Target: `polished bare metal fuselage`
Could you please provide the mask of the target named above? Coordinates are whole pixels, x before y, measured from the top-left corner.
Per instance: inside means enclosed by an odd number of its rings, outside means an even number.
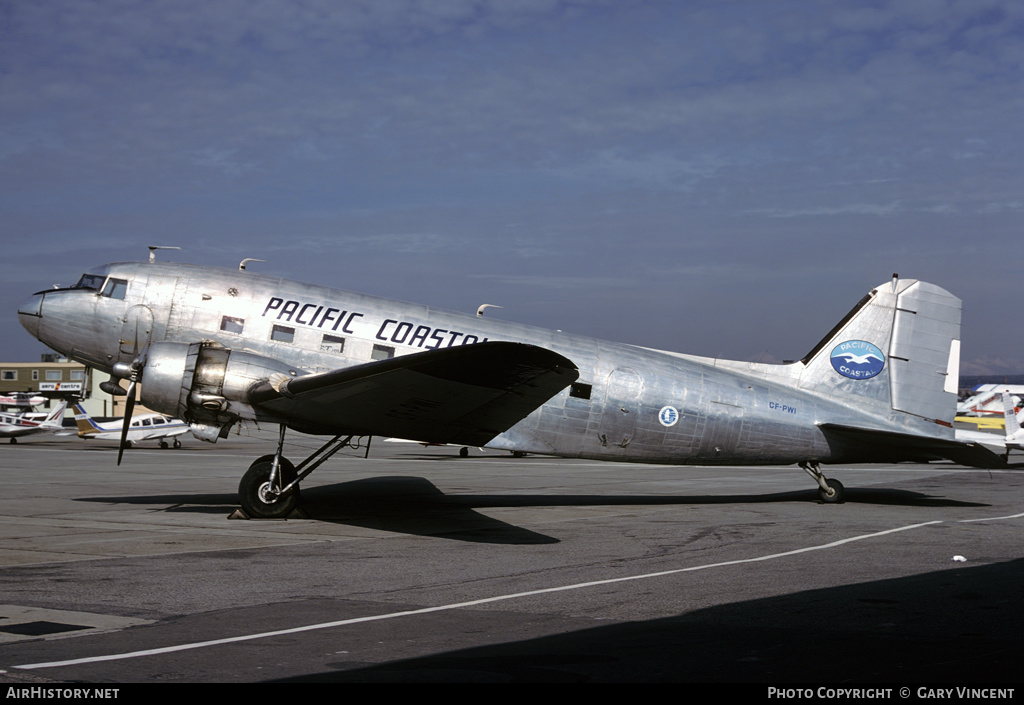
[[[877,384],[843,378],[807,360],[782,366],[717,360],[637,347],[257,274],[192,265],[152,263],[115,263],[96,271],[99,275],[128,282],[122,299],[79,288],[39,292],[18,311],[28,331],[53,349],[107,372],[131,361],[153,343],[214,341],[222,346],[280,361],[300,375],[364,364],[376,358],[487,341],[516,341],[547,348],[567,357],[580,369],[579,381],[554,396],[517,424],[488,443],[489,447],[570,457],[677,464],[782,464],[806,461],[834,462],[872,459],[820,431],[823,422],[951,439],[953,433],[932,419],[899,411],[889,399],[888,365]],[[877,335],[889,338],[892,325],[879,317]],[[257,421],[287,422],[257,412]],[[146,399],[142,400],[159,412],[174,415],[178,409],[153,407]],[[950,422],[956,394],[950,396]]]

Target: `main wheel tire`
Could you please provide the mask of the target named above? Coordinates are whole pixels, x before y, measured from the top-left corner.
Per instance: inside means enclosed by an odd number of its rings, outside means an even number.
[[[824,503],[829,503],[840,504],[845,502],[845,489],[841,482],[832,478],[824,480],[832,492],[825,492],[827,491],[819,487],[819,498]]]
[[[273,456],[264,456],[252,464],[241,480],[239,486],[239,500],[243,509],[250,517],[265,518],[286,518],[297,506],[301,498],[298,486],[281,497],[270,494],[270,474],[273,463]],[[278,487],[286,486],[298,476],[295,468],[290,462],[282,458],[279,470]]]
[[[251,463],[249,467],[250,470],[255,467],[259,464],[267,462],[272,462],[275,456],[274,454],[269,454],[261,456]],[[282,463],[293,467],[291,463],[286,459],[282,457]]]

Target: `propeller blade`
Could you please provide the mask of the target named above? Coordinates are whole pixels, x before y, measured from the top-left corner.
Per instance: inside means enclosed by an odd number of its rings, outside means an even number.
[[[134,377],[130,382],[128,387],[124,418],[121,434],[117,463],[118,467],[120,465],[127,439],[128,432],[136,399],[136,382]]]

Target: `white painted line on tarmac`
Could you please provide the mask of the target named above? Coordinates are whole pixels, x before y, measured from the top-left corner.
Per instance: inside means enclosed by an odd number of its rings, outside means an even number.
[[[849,543],[942,523],[941,519],[847,538],[825,544],[751,558],[734,560],[644,574],[559,586],[431,607],[342,620],[280,630],[138,651],[68,660],[19,665],[13,667],[28,670],[119,660],[164,654],[246,641],[338,627],[361,623],[392,619],[460,609],[526,597],[659,577],[702,570],[772,560],[814,551],[830,549]]]
[[[1005,516],[984,518],[974,519],[970,519],[958,520],[958,523],[966,523],[979,522],[1003,520],[1010,519],[1014,519],[1024,517],[1024,512],[1019,514]]]

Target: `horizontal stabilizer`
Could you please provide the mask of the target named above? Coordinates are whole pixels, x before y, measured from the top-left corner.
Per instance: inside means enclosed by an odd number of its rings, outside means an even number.
[[[418,353],[288,380],[275,386],[270,382],[261,383],[248,394],[251,404],[287,419],[290,427],[314,433],[393,436],[427,442],[482,446],[517,423],[579,377],[578,369],[570,360],[545,348],[510,342],[487,342]]]
[[[839,462],[899,462],[906,461],[925,462],[936,459],[946,459],[965,466],[985,468],[996,468],[1007,467],[1003,457],[977,443],[967,442],[829,423],[819,425],[829,443],[837,452]]]

